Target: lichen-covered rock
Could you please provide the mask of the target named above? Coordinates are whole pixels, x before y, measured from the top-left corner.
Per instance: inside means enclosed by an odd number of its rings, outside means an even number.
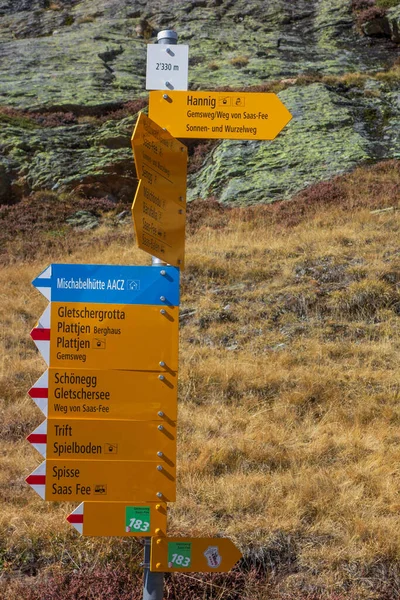
[[[11,179],[10,175],[5,166],[0,163],[0,204],[7,204],[10,202],[11,192]]]
[[[137,182],[129,141],[136,118],[107,121],[100,126],[90,121],[90,115],[102,114],[111,108],[118,109],[122,103],[146,96],[145,83],[146,45],[155,42],[156,31],[173,27],[179,35],[179,42],[189,44],[189,88],[206,90],[224,86],[238,89],[264,84],[274,80],[295,81],[299,75],[318,76],[362,72],[371,76],[364,87],[345,83],[292,88],[282,92],[282,97],[294,114],[293,123],[273,142],[221,142],[198,174],[189,180],[189,198],[215,196],[233,204],[262,202],[285,197],[313,182],[347,170],[359,162],[399,156],[399,100],[395,87],[374,78],[374,74],[394,62],[400,51],[388,39],[376,44],[360,34],[355,26],[350,0],[170,0],[0,0],[0,106],[43,112],[71,111],[74,122],[48,127],[28,119],[0,115],[0,203],[12,202],[33,189],[76,190],[83,194],[131,201]],[[386,12],[392,40],[399,40],[400,5]]]
[[[362,24],[362,30],[365,35],[372,37],[391,37],[391,28],[388,20],[386,16],[382,17],[373,19]]]
[[[360,23],[362,32],[368,37],[389,38],[394,42],[398,44],[400,43],[400,1],[398,5],[390,9],[374,5],[358,14],[358,19]]]
[[[388,11],[387,18],[390,30],[390,36],[392,40],[398,44],[400,44],[400,1],[399,5],[395,7]]]
[[[305,72],[338,73],[382,69],[394,51],[386,47],[369,48],[354,28],[350,0],[268,0],[207,0],[201,1],[183,0],[96,0],[57,1],[35,0],[30,3],[23,1],[0,0],[0,63],[2,75],[0,83],[0,103],[29,109],[61,107],[65,108],[100,107],[129,100],[145,93],[146,43],[155,41],[154,34],[161,29],[173,27],[178,32],[180,43],[188,43],[190,47],[190,64],[189,81],[192,88],[211,89],[220,85],[243,86],[259,84],[271,78],[292,77]]]
[[[97,228],[99,224],[99,218],[89,211],[81,210],[75,213],[66,219],[66,223],[77,229],[84,230],[91,230]]]
[[[337,174],[347,171],[359,163],[385,157],[399,157],[400,142],[399,131],[400,107],[395,93],[388,91],[385,95],[379,85],[381,95],[367,97],[357,89],[339,93],[321,84],[315,84],[305,87],[291,87],[278,95],[293,115],[293,119],[278,137],[271,142],[259,141],[223,141],[207,160],[201,171],[190,178],[189,200],[213,196],[228,204],[237,205],[265,203],[282,198],[288,198],[296,192],[317,181],[326,180]]]
[[[31,190],[48,189],[72,189],[80,187],[80,191],[88,195],[101,197],[111,195],[127,201],[132,200],[137,183],[130,142],[135,117],[129,117],[119,121],[110,121],[99,127],[92,124],[79,124],[65,127],[25,129],[11,123],[3,124],[2,133],[2,152],[6,157],[9,165],[19,177],[23,177]]]

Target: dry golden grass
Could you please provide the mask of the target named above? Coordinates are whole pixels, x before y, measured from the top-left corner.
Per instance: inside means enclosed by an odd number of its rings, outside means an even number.
[[[371,588],[381,576],[378,565],[397,565],[400,558],[400,373],[400,289],[399,211],[373,213],[368,207],[358,207],[361,188],[349,183],[351,205],[320,207],[290,228],[263,211],[250,218],[247,210],[224,214],[224,226],[218,229],[214,220],[204,223],[187,241],[187,266],[182,279],[178,464],[178,501],[170,507],[169,528],[170,534],[231,536],[249,557],[268,551],[276,557],[267,569],[287,570],[282,587],[295,593],[306,585],[331,590],[351,589],[357,598],[373,598]],[[72,505],[44,503],[23,481],[41,460],[23,439],[43,418],[25,394],[45,367],[28,335],[47,303],[29,283],[50,261],[149,264],[149,258],[133,246],[128,224],[119,239],[103,229],[93,234],[91,248],[86,244],[67,257],[53,256],[0,269],[1,301],[1,441],[2,469],[0,475],[0,557],[5,573],[17,569],[31,573],[50,564],[82,565],[89,559],[126,552],[127,545],[117,541],[79,539],[64,520]],[[398,191],[398,180],[393,172],[393,182]],[[370,175],[363,171],[364,184]],[[290,565],[286,553],[291,547]]]
[[[394,460],[400,449],[396,433],[399,415],[398,402],[400,392],[398,319],[399,287],[381,280],[399,261],[397,242],[399,223],[390,216],[377,216],[364,211],[356,215],[343,215],[334,209],[324,214],[325,227],[310,221],[283,235],[258,228],[257,224],[239,223],[224,232],[205,230],[194,239],[188,271],[213,263],[215,282],[204,281],[200,301],[191,293],[191,279],[184,287],[184,301],[198,311],[182,329],[180,443],[182,493],[173,511],[177,529],[198,529],[202,534],[224,530],[246,543],[264,543],[271,531],[282,530],[331,537],[329,543],[318,545],[317,560],[321,560],[328,547],[336,547],[341,559],[353,560],[371,558],[376,553],[396,556],[399,552],[398,519],[399,475]],[[363,265],[362,281],[352,281],[356,264]],[[256,281],[253,274],[265,270],[264,280]],[[236,260],[226,260],[225,255],[235,252]],[[306,554],[316,554],[312,543]],[[388,544],[387,529],[394,529]]]

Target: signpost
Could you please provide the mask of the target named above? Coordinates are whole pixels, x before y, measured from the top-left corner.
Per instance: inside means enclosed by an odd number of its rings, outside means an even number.
[[[119,305],[52,302],[45,310],[39,321],[38,326],[32,330],[31,335],[47,364],[53,367],[100,369],[111,369],[157,371],[176,371],[178,366],[178,308],[169,304],[168,299],[164,297],[164,307],[145,305]]]
[[[173,421],[165,422],[161,425],[159,421],[101,420],[85,420],[58,418],[52,418],[46,420],[33,431],[27,438],[43,457],[48,458],[89,459],[95,461],[111,460],[120,461],[125,460],[165,462],[170,466],[175,466],[176,460],[176,427]]]
[[[166,131],[147,117],[144,113],[140,113],[131,141],[137,173],[140,180],[132,207],[132,213],[138,247],[167,263],[183,268],[184,257],[186,197],[187,149]]]
[[[66,519],[76,528],[78,532],[86,536],[97,536],[141,537],[145,535],[152,536],[165,536],[167,528],[167,505],[163,502],[132,503],[122,502],[82,502]]]
[[[49,301],[60,302],[83,302],[88,303],[157,305],[164,306],[166,301],[160,298],[165,297],[168,303],[174,306],[179,306],[179,269],[169,266],[164,266],[158,269],[151,269],[145,266],[124,266],[85,264],[52,264],[31,282]]]
[[[183,264],[184,260],[185,227],[186,211],[184,206],[168,200],[162,187],[158,188],[156,184],[151,186],[142,179],[138,186],[132,210],[135,227],[136,236],[141,248],[155,255],[162,257],[165,261]]]
[[[150,567],[151,571],[160,572],[228,572],[242,556],[241,552],[237,548],[230,539],[224,538],[179,538],[153,537],[151,541],[151,550]]]
[[[160,126],[167,129],[174,137],[185,138],[203,138],[257,140],[273,140],[293,117],[275,93],[218,92],[178,91],[167,92],[150,91],[149,116]]]
[[[176,495],[175,467],[168,464],[164,461],[158,462],[126,460],[121,461],[109,460],[100,461],[75,459],[48,459],[27,477],[26,481],[43,499],[53,501],[80,501],[88,500],[92,502],[109,501],[126,501],[143,502],[161,500],[165,502],[175,502]]]
[[[167,538],[167,502],[176,501],[176,436],[178,343],[179,269],[184,267],[187,149],[174,137],[261,140],[273,140],[293,117],[275,94],[264,93],[187,91],[188,47],[176,45],[177,33],[167,30],[158,35],[160,46],[148,45],[147,89],[162,90],[150,92],[150,118],[140,113],[131,141],[139,183],[132,207],[132,212],[138,247],[153,255],[153,267],[54,264],[45,269],[32,283],[51,302],[30,335],[50,367],[28,392],[48,418],[27,438],[46,459],[26,480],[42,498],[52,501],[76,501],[83,502],[66,518],[81,534],[96,536],[145,536],[144,600],[162,600],[164,572],[228,572],[242,556],[234,544],[227,538]]]
[[[131,144],[136,168],[139,178],[143,178],[143,172],[147,167],[152,172],[144,176],[150,185],[155,181],[169,190],[172,199],[179,204],[183,203],[180,196],[186,194],[187,148],[161,127],[141,112],[136,123],[131,139]],[[151,173],[156,174],[152,178]]]
[[[46,500],[88,501],[95,503],[125,503],[125,518],[129,517],[133,530],[124,533],[136,535],[134,525],[155,512],[151,502],[176,501],[176,438],[178,338],[179,270],[174,267],[130,267],[107,265],[82,265],[52,264],[32,282],[51,301],[31,334],[49,367],[29,392],[48,418],[27,438],[46,459],[26,480]],[[149,526],[143,534],[158,535],[157,531],[165,531],[166,514],[164,509],[161,526]],[[108,527],[109,535],[119,535],[122,524],[117,520],[118,526]],[[88,508],[88,531],[92,531],[91,516],[93,510]],[[94,509],[99,520],[101,509]],[[116,504],[116,515],[122,509]]]
[[[175,422],[177,417],[177,372],[165,370],[161,376],[159,372],[147,371],[78,369],[49,368],[37,381],[28,393],[46,417],[54,418],[61,417],[71,419],[97,419],[101,420],[126,419],[142,421],[153,420],[165,420]]]

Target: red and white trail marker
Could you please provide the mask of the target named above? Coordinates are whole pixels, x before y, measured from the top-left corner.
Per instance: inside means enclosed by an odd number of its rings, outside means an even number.
[[[42,499],[45,499],[46,483],[46,461],[43,461],[26,479],[26,481]]]
[[[49,392],[48,388],[49,382],[48,370],[46,370],[40,378],[36,382],[28,392],[29,395],[46,417],[48,414],[48,398]]]
[[[46,457],[47,437],[47,420],[42,423],[26,438],[33,446],[44,458]]]
[[[33,328],[30,334],[31,337],[35,343],[42,356],[48,365],[50,361],[50,331],[51,305],[49,304],[40,318],[37,326]]]
[[[66,517],[67,521],[81,534],[83,533],[84,511],[84,503],[82,502],[71,514]]]

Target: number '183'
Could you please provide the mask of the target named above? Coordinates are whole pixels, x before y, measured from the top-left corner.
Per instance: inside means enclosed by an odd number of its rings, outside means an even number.
[[[190,557],[185,557],[181,555],[177,554],[173,554],[172,556],[172,560],[171,562],[176,564],[176,565],[184,567],[188,567],[190,564]]]

